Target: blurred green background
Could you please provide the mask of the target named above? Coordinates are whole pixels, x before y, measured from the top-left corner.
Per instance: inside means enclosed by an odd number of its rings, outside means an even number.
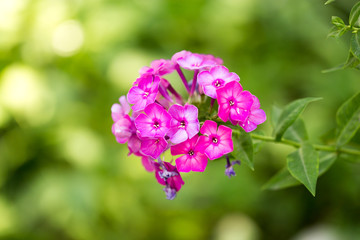
[[[72,239],[76,240],[109,239],[219,239],[223,240],[292,239],[298,240],[311,239],[360,239],[360,165],[339,160],[318,182],[316,199],[302,186],[279,191],[261,191],[262,185],[285,164],[285,156],[294,149],[274,144],[266,144],[255,158],[255,172],[244,166],[236,166],[237,177],[229,179],[224,175],[225,160],[211,161],[205,172],[182,174],[185,184],[174,201],[168,201],[152,173],[146,172],[137,157],[127,157],[127,146],[118,144],[111,132],[111,105],[127,92],[142,66],[149,65],[152,60],[162,58],[169,59],[174,53],[182,50],[210,54],[223,58],[225,66],[239,75],[244,88],[257,95],[269,117],[272,105],[282,106],[300,97],[323,97],[322,101],[313,103],[303,114],[312,141],[316,142],[334,126],[336,109],[348,98],[360,90],[359,71],[346,70],[325,74],[320,72],[345,61],[348,49],[348,35],[339,40],[325,38],[331,27],[331,16],[336,15],[346,20],[354,1],[338,1],[324,7],[324,1],[305,0],[299,1],[283,0],[271,1],[249,0],[12,0],[0,0],[0,239]],[[270,120],[258,128],[271,135]],[[179,79],[175,76],[170,78],[175,86],[180,86]]]

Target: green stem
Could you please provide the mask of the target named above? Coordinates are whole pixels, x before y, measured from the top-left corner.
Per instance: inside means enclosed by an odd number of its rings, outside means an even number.
[[[337,148],[334,146],[332,146],[315,144],[313,145],[316,150],[326,151],[330,152],[345,153],[355,155],[359,155],[360,157],[360,151],[358,150],[347,148]],[[264,141],[270,142],[279,143],[292,146],[298,148],[301,146],[301,143],[296,142],[294,141],[283,139],[279,140],[281,141],[276,141],[274,137],[266,136],[264,136],[252,133],[252,135],[251,133],[252,138]]]

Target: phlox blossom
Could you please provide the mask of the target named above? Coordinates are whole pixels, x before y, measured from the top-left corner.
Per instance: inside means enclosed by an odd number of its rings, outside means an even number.
[[[239,76],[235,73],[231,72],[231,74],[229,71],[226,67],[222,66],[214,66],[216,67],[212,67],[209,71],[202,71],[202,72],[198,74],[198,78],[197,80],[200,86],[202,86],[203,90],[205,94],[206,95],[212,98],[216,98],[217,97],[216,92],[216,90],[223,87],[228,83],[233,81],[237,82],[241,80],[240,79]]]
[[[143,155],[150,156],[154,159],[155,159],[159,158],[162,153],[167,149],[168,144],[164,137],[159,137],[157,138],[141,138],[141,144],[140,151]]]
[[[111,108],[112,116],[113,121],[115,122],[122,118],[126,115],[128,115],[131,109],[131,108],[125,96],[121,96],[119,99],[120,104],[118,103],[113,104]]]
[[[152,61],[150,67],[145,66],[139,70],[140,75],[145,75],[149,74],[161,76],[168,74],[169,74],[175,70],[174,66],[174,62],[170,61],[172,60],[158,59],[160,60],[156,60]]]
[[[143,76],[138,79],[138,84],[132,87],[127,95],[128,102],[135,105],[131,106],[134,111],[138,111],[142,110],[148,105],[154,102],[158,92],[159,82],[160,84],[160,78],[157,76],[149,75],[145,75],[147,76]]]
[[[248,117],[243,121],[241,122],[239,122],[239,126],[241,126],[246,132],[250,132],[256,129],[257,127],[257,125],[261,124],[266,121],[266,116],[265,112],[261,109],[260,108],[260,103],[257,97],[253,95],[252,97],[253,99],[253,103],[250,109]]]
[[[210,160],[213,160],[218,158],[233,151],[232,131],[231,128],[221,125],[217,128],[216,122],[208,120],[206,120],[200,130],[200,133],[204,135],[200,137],[198,144],[203,147],[203,150]]]
[[[138,116],[135,120],[135,125],[137,129],[140,133],[141,137],[151,137],[155,138],[160,137],[164,137],[170,128],[171,117],[164,107],[156,103],[152,103],[147,106],[144,110],[145,114],[143,113]]]
[[[112,132],[114,135],[117,141],[118,142],[122,144],[123,143],[127,142],[134,132],[135,130],[135,128],[132,121],[128,115],[125,115],[125,116],[117,120],[112,126]]]
[[[194,136],[199,132],[200,126],[198,118],[198,111],[197,107],[189,104],[185,104],[185,106],[177,105],[172,105],[169,109],[169,113],[172,117],[171,122],[171,126],[168,135],[170,137],[170,141],[175,144],[180,143]]]
[[[178,59],[177,62],[181,67],[190,70],[198,70],[204,68],[214,66],[218,64],[216,62],[205,57],[200,54],[197,54],[193,53],[191,54],[186,55],[183,57]]]
[[[184,182],[180,174],[176,168],[176,167],[167,162],[161,162],[161,164],[156,162],[154,162],[155,172],[155,176],[158,182],[161,184],[167,186],[163,189],[166,194],[167,198],[167,199],[172,200],[176,197],[176,193],[181,189],[182,185],[184,185]]]
[[[233,81],[233,82],[228,83],[222,88],[216,90],[218,103],[219,104],[218,113],[219,118],[225,122],[229,120],[233,123],[237,121],[244,121],[248,117],[249,113],[253,100],[251,93],[247,91],[243,91],[242,86],[237,82]]]
[[[190,139],[177,145],[171,146],[171,155],[177,155],[184,154],[175,160],[176,165],[179,172],[187,172],[192,171],[203,172],[207,166],[208,160],[207,156],[202,152],[204,147],[200,144],[198,144],[199,137],[200,136],[196,135]]]

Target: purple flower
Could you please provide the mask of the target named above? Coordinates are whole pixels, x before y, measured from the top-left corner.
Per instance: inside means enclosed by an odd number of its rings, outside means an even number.
[[[210,69],[210,71],[204,71],[198,74],[198,82],[200,86],[202,86],[204,93],[208,96],[212,98],[216,98],[217,97],[216,92],[216,90],[225,86],[225,84],[234,81],[238,82],[240,79],[238,75],[232,72],[230,74],[229,71],[226,67],[222,66],[215,66]]]
[[[128,102],[132,104],[135,104],[131,107],[134,111],[138,111],[142,110],[148,105],[154,102],[157,94],[160,81],[160,79],[158,76],[148,75],[147,76],[143,76],[138,79],[138,85],[132,87],[127,95]]]
[[[211,161],[212,160],[219,158],[225,154],[229,153],[233,151],[232,130],[228,127],[222,125],[221,124],[217,130],[217,125],[215,121],[206,120],[200,130],[200,132],[204,135],[200,137],[198,145],[203,149],[205,153]]]
[[[170,61],[172,60],[158,59],[160,60],[156,60],[152,61],[150,67],[145,66],[139,70],[140,75],[144,75],[151,74],[161,76],[168,74],[174,71],[175,70],[174,66],[174,62]]]
[[[141,146],[140,150],[143,155],[150,156],[154,159],[157,159],[167,148],[168,144],[164,137],[160,137],[158,138],[141,138]]]
[[[219,104],[218,113],[219,118],[225,122],[229,120],[234,124],[238,121],[244,121],[248,117],[249,113],[253,100],[251,93],[247,91],[242,91],[242,86],[237,81],[228,83],[222,88],[216,90],[218,103]]]
[[[164,192],[166,193],[167,199],[172,200],[176,197],[176,194],[181,188],[184,183],[180,174],[176,168],[176,167],[167,162],[162,162],[160,163],[154,162],[155,172],[155,176],[157,180],[160,184],[165,185]]]
[[[199,132],[200,126],[198,118],[198,108],[192,105],[186,104],[185,106],[177,105],[172,105],[169,109],[169,113],[172,117],[171,123],[171,127],[168,133],[171,142],[176,144],[183,142],[188,139],[193,137]]]
[[[140,114],[135,120],[135,125],[137,129],[140,133],[141,137],[151,137],[153,138],[164,137],[170,128],[171,117],[164,107],[156,103],[152,103],[147,106],[144,110],[145,114]]]
[[[185,154],[175,160],[177,168],[179,172],[187,172],[192,171],[203,172],[205,169],[207,165],[208,161],[208,159],[206,155],[202,153],[202,146],[198,144],[199,137],[200,136],[196,135],[192,138],[186,141],[176,145],[172,146],[171,147],[171,153],[172,155],[176,155]]]
[[[246,132],[250,132],[256,129],[258,125],[266,121],[266,116],[265,112],[261,109],[260,108],[260,103],[257,97],[253,95],[252,97],[253,99],[253,103],[250,109],[248,117],[243,121],[241,122],[239,122],[239,126],[241,126]]]
[[[119,99],[120,104],[116,103],[112,105],[111,110],[112,114],[112,118],[114,122],[118,121],[119,119],[125,117],[123,116],[128,115],[131,109],[131,108],[128,102],[127,101],[125,96],[121,96]]]
[[[227,162],[225,170],[225,175],[227,175],[230,179],[232,176],[236,176],[236,174],[233,168],[234,165],[236,164],[240,165],[240,161],[239,160],[233,161],[230,163],[228,156],[227,158]]]
[[[209,60],[209,59],[199,54],[191,53],[193,54],[188,54],[183,57],[178,59],[177,62],[181,67],[190,70],[198,70],[207,67],[209,67],[217,65],[213,60]]]

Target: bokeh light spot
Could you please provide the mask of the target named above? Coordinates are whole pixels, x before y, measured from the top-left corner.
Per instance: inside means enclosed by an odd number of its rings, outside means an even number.
[[[70,20],[62,23],[56,28],[53,34],[52,43],[53,48],[55,53],[61,56],[71,56],[78,52],[82,46],[84,41],[84,35],[82,27],[79,22],[74,20]]]

